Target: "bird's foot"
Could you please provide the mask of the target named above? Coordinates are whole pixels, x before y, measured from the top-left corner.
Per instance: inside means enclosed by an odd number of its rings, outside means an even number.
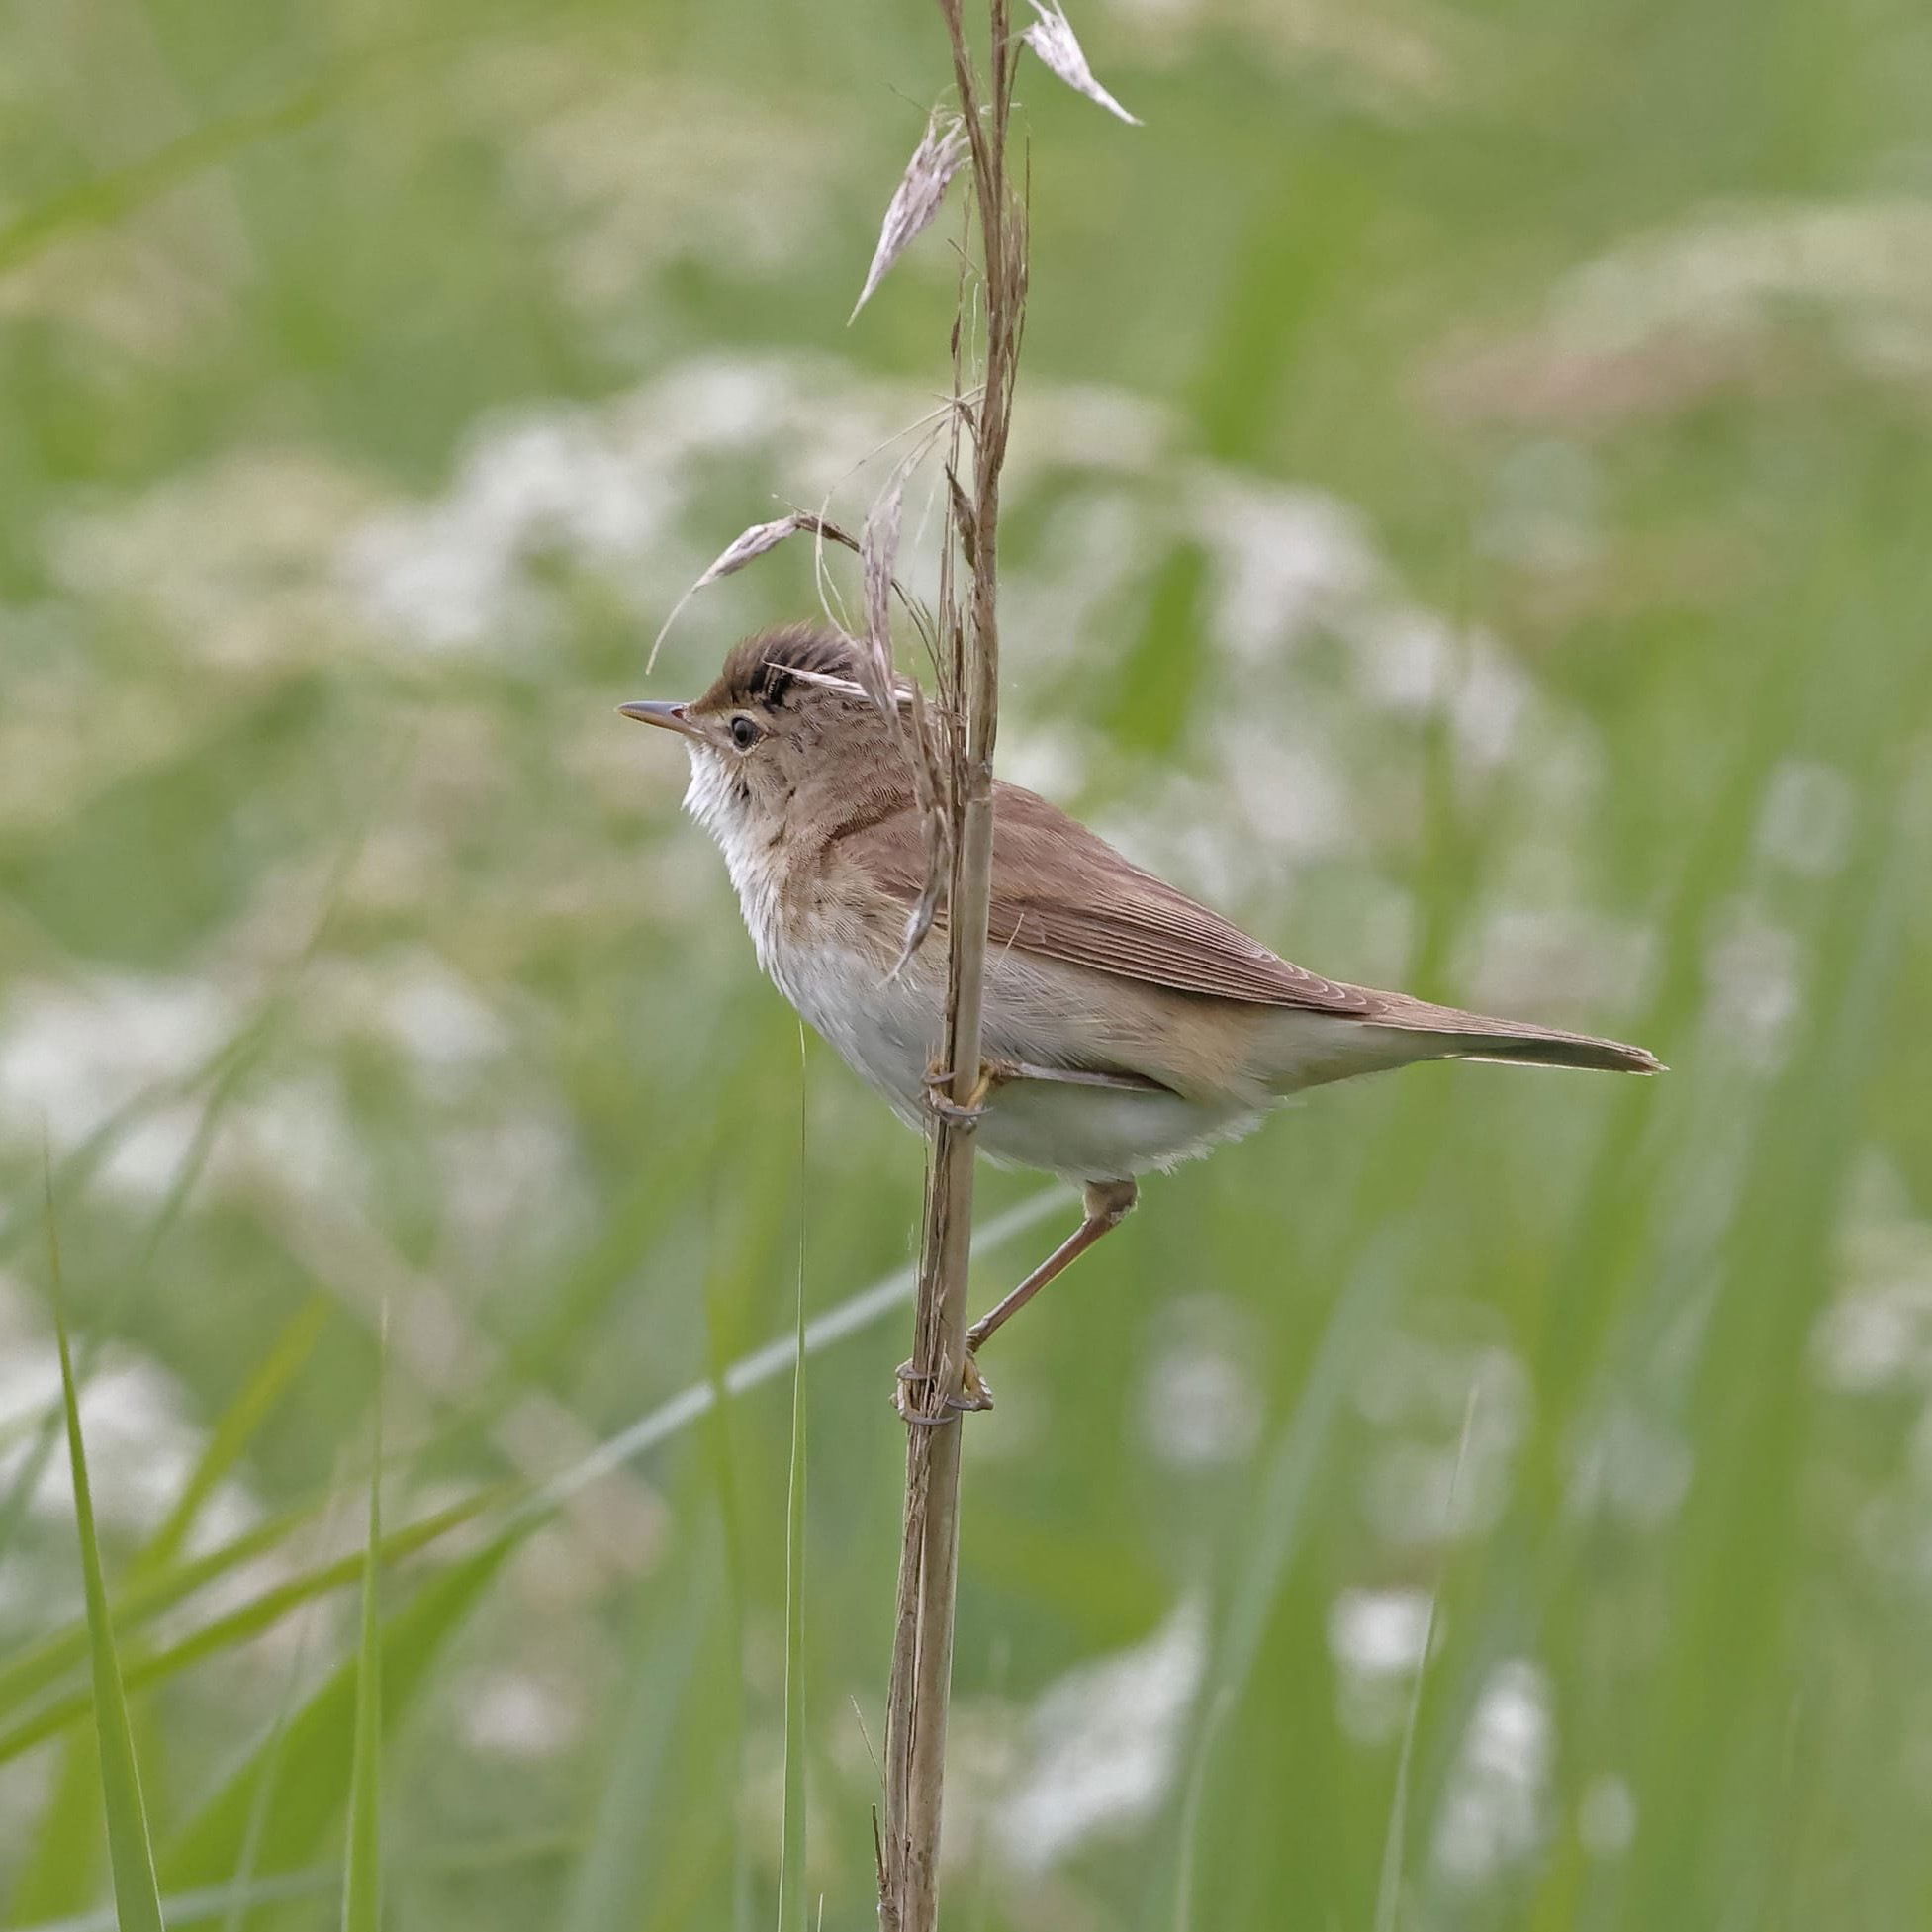
[[[956,1102],[949,1093],[955,1077],[951,1070],[935,1066],[929,1069],[924,1078],[925,1103],[929,1111],[941,1119],[960,1126],[975,1125],[984,1116],[987,1101],[998,1086],[1015,1075],[1015,1069],[999,1060],[986,1060],[981,1063],[978,1077],[965,1103]]]
[[[992,1391],[979,1372],[969,1347],[965,1359],[961,1388],[958,1394],[949,1394],[935,1402],[932,1382],[918,1374],[910,1359],[896,1369],[892,1401],[896,1412],[906,1424],[932,1427],[952,1421],[960,1414],[989,1410],[994,1406]]]

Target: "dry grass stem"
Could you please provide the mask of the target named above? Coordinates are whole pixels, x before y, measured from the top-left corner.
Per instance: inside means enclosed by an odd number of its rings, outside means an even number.
[[[988,0],[987,68],[982,75],[967,45],[960,0],[939,0],[950,40],[959,112],[970,152],[978,258],[964,260],[952,338],[954,397],[948,455],[948,529],[942,552],[936,663],[946,714],[943,799],[937,822],[945,828],[946,906],[949,947],[943,1053],[955,1111],[935,1118],[931,1134],[908,1400],[925,1415],[939,1415],[963,1388],[975,1143],[969,1108],[979,1080],[982,987],[989,903],[999,650],[996,606],[999,498],[1024,314],[1027,278],[1025,210],[1008,172],[1008,132],[1017,49],[1007,0]],[[962,1430],[956,1414],[949,1422],[909,1426],[901,1559],[886,1725],[885,1807],[879,1905],[882,1932],[935,1932],[947,1720],[955,1621]],[[962,342],[975,276],[983,321],[976,404],[967,406]],[[970,487],[961,481],[963,437],[970,432]],[[963,589],[955,559],[966,567]]]
[[[840,630],[853,631],[824,568],[824,545],[835,542],[859,554],[863,592],[858,687],[890,722],[908,751],[925,837],[928,878],[906,926],[895,975],[942,919],[949,944],[941,1059],[954,1103],[931,1127],[908,1402],[924,1418],[908,1426],[904,1517],[883,1766],[884,1817],[879,1839],[879,1920],[884,1932],[934,1932],[958,1549],[961,1430],[954,1401],[963,1393],[975,1143],[971,1108],[981,1065],[981,1002],[990,894],[999,648],[997,613],[1000,495],[1029,287],[1025,183],[1010,170],[1010,117],[1020,48],[1030,45],[1056,74],[1129,121],[1134,118],[1094,79],[1062,11],[1033,2],[1038,21],[1015,34],[1009,0],[989,0],[984,69],[968,46],[961,0],[938,0],[951,46],[957,113],[935,112],[892,199],[855,314],[938,211],[954,175],[968,165],[971,192],[950,339],[952,392],[940,418],[895,465],[857,539],[826,516],[797,511],[748,528],[712,562],[674,608],[659,641],[691,596],[800,533],[813,534],[821,600]],[[936,614],[929,620],[896,578],[906,482],[943,438],[946,491]],[[938,704],[895,669],[890,608],[895,593],[918,625],[935,668]]]

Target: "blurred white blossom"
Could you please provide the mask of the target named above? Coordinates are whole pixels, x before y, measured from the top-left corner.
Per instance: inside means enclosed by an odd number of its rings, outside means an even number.
[[[1497,1665],[1486,1684],[1470,1721],[1440,1812],[1432,1849],[1436,1864],[1451,1881],[1473,1886],[1533,1853],[1542,1836],[1548,1780],[1554,1756],[1554,1729],[1547,1677],[1539,1665],[1518,1657]]]
[[[1133,1649],[1079,1666],[1046,1689],[1029,1718],[1027,1758],[997,1817],[998,1836],[1010,1861],[1023,1872],[1042,1872],[1097,1833],[1120,1831],[1152,1813],[1172,1782],[1186,1715],[1197,1690],[1205,1660],[1205,1613],[1200,1601],[1188,1598],[1150,1638]]]

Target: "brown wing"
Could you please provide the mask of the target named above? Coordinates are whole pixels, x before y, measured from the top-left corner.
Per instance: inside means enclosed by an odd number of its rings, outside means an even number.
[[[1046,800],[1020,786],[996,785],[990,943],[1189,993],[1364,1018],[1376,1002],[1360,989],[1328,981],[1282,959],[1219,915],[1122,858],[1112,847]],[[895,895],[913,904],[924,878],[924,854],[917,817],[906,812],[855,829],[841,845]]]

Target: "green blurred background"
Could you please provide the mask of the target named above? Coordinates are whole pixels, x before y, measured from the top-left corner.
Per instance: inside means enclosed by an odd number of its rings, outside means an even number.
[[[1425,1069],[1317,1096],[1215,1159],[1154,1182],[1116,1238],[989,1353],[1000,1406],[968,1428],[946,1923],[962,1928],[1883,1928],[1932,1914],[1932,28],[1903,0],[1087,0],[1073,18],[1097,72],[1147,125],[1122,126],[1030,65],[1034,291],[1009,494],[1008,774],[1047,791],[1314,968],[1642,1041],[1677,1070],[1617,1083],[1487,1067]],[[335,1924],[356,1559],[388,1308],[386,1523],[467,1515],[384,1576],[383,1847],[396,1925],[599,1929],[768,1926],[782,1835],[789,1369],[538,1506],[504,1500],[907,1261],[918,1215],[919,1149],[760,979],[675,751],[612,713],[618,701],[689,693],[751,624],[815,608],[812,558],[783,552],[702,594],[645,676],[664,613],[745,525],[832,493],[852,522],[945,378],[952,216],[845,320],[946,60],[935,8],[665,0],[16,0],[0,63],[0,1911],[15,1926],[111,1924],[66,1454],[47,1432],[55,1391],[41,1162],[50,1148],[84,1415],[169,1922]],[[902,1306],[811,1354],[803,1583],[808,1901],[828,1929],[872,1925],[870,1808],[896,1558]],[[981,1223],[1036,1205],[1024,1231],[981,1245],[982,1307],[1072,1221],[1040,1177],[986,1172]]]

